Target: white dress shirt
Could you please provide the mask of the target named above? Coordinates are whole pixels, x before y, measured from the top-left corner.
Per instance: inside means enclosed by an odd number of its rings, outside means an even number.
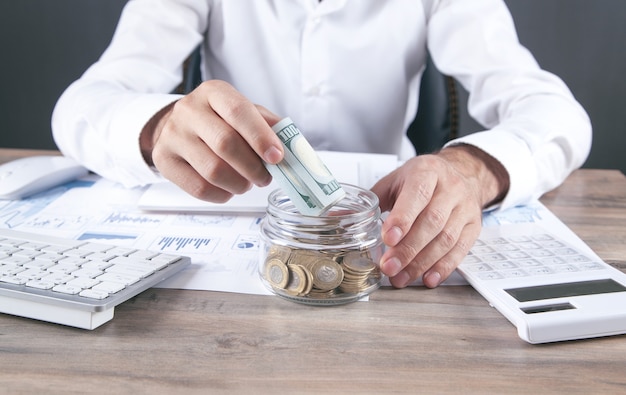
[[[455,140],[477,146],[501,162],[510,175],[510,189],[501,207],[524,203],[559,185],[571,171],[582,165],[591,147],[591,128],[588,116],[559,78],[540,69],[533,57],[518,41],[511,16],[502,0],[221,0],[130,0],[123,12],[111,44],[99,60],[62,94],[53,113],[52,125],[55,141],[62,151],[103,176],[133,186],[160,181],[160,177],[142,160],[138,138],[144,124],[161,108],[180,97],[169,93],[182,81],[182,61],[202,42],[204,79],[221,79],[230,83],[251,100],[282,116],[290,116],[313,146],[321,150],[390,153],[406,157],[410,144],[404,132],[416,114],[420,78],[428,49],[439,71],[456,78],[469,92],[469,113],[487,129]]]

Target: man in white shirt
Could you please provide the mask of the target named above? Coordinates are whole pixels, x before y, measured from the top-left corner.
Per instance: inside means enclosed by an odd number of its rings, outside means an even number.
[[[489,207],[508,207],[530,201],[560,184],[570,172],[583,164],[591,145],[590,119],[560,79],[540,69],[528,51],[519,44],[511,16],[501,0],[129,0],[110,45],[100,59],[63,93],[54,111],[52,123],[55,141],[62,151],[103,176],[133,187],[167,178],[198,198],[221,202],[256,185],[266,186],[271,179],[261,162],[276,163],[283,157],[280,142],[269,126],[286,116],[292,118],[315,148],[327,150],[390,153],[409,159],[412,148],[404,132],[414,117],[421,74],[428,50],[439,70],[456,78],[470,93],[468,106],[470,114],[488,129],[454,140],[438,153],[414,157],[372,187],[380,199],[381,210],[389,212],[380,235],[387,247],[379,265],[395,287],[404,287],[420,276],[428,287],[436,287],[457,267],[480,233],[482,210]],[[169,93],[181,82],[183,62],[198,44],[202,46],[204,83],[185,97]]]

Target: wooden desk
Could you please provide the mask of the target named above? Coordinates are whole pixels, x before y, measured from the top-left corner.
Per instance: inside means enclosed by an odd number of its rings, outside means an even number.
[[[433,289],[413,288],[400,290],[382,289],[373,294],[370,301],[326,308],[301,306],[270,296],[256,296],[214,292],[152,289],[116,308],[115,319],[94,331],[87,331],[0,314],[0,387],[2,392],[107,393],[367,393],[405,392],[418,393],[597,393],[626,393],[626,336],[531,346],[519,339],[514,327],[468,285]],[[560,187],[541,200],[576,232],[606,261],[624,268],[626,255],[626,177],[617,170],[578,170]],[[0,149],[0,162],[11,153]]]

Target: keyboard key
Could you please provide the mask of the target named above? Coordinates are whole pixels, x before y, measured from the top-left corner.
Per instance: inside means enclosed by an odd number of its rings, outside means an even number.
[[[31,280],[26,283],[27,286],[39,289],[44,289],[44,290],[53,288],[56,284],[53,283],[55,282],[40,280]]]
[[[113,294],[118,292],[125,288],[125,285],[120,283],[116,283],[105,281],[103,281],[93,287],[91,289],[104,291],[110,294]]]
[[[72,275],[76,277],[89,278],[94,278],[103,274],[103,271],[96,268],[82,268],[81,266],[81,268],[71,273]]]
[[[125,285],[131,285],[139,281],[142,278],[139,276],[134,276],[118,273],[104,273],[104,274],[96,278],[100,281],[104,281],[124,284]]]
[[[143,265],[135,264],[137,265],[113,265],[107,268],[104,272],[111,273],[115,273],[127,275],[132,276],[142,277],[142,278],[154,273],[154,269]]]
[[[54,273],[44,272],[46,273],[44,277],[40,278],[45,281],[50,281],[55,283],[55,285],[62,284],[66,283],[74,279],[74,276],[68,275],[70,274],[58,273]]]
[[[65,294],[71,295],[75,295],[84,290],[80,287],[78,287],[66,284],[60,284],[55,286],[52,289],[53,291],[58,292]]]
[[[84,289],[90,288],[98,284],[100,281],[96,279],[81,277],[77,277],[66,283],[67,285],[77,287]]]
[[[28,258],[13,256],[9,256],[0,260],[0,264],[3,264],[17,266],[21,266],[26,263],[27,263],[32,261]]]
[[[98,300],[104,299],[109,296],[109,293],[105,291],[99,290],[89,289],[85,289],[79,293],[79,295],[85,297],[95,299],[100,299]]]

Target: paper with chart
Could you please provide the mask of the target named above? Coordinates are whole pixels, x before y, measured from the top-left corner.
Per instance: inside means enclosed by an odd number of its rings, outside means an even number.
[[[259,225],[264,213],[265,201],[261,203],[254,213],[219,212],[212,210],[205,212],[150,212],[138,208],[138,203],[146,188],[127,189],[109,181],[92,176],[21,201],[0,201],[0,227],[11,228],[82,240],[99,241],[122,246],[154,250],[190,256],[193,265],[159,286],[174,288],[222,291],[257,294],[269,294],[258,279],[257,266],[259,251]],[[341,176],[340,181],[369,186],[397,166],[397,157],[390,155],[372,155],[327,153],[325,159],[331,162]]]
[[[190,267],[161,285],[162,287],[233,292],[255,294],[269,294],[258,279],[257,262],[259,251],[258,229],[263,213],[203,212],[149,212],[139,209],[137,204],[146,188],[126,189],[117,184],[91,176],[20,201],[0,201],[0,227],[48,234],[75,239],[106,242],[117,245],[168,252],[189,256],[193,259]],[[582,250],[591,251],[587,246],[538,201],[526,206],[485,214],[483,221],[486,226],[515,223],[539,223]],[[376,156],[351,154],[346,157],[358,163],[344,166],[350,169],[359,169],[359,175],[352,175],[362,186],[371,185],[381,176],[384,166],[398,165],[385,156]],[[465,280],[455,273],[446,284],[466,284]],[[338,152],[336,158],[342,158]]]

